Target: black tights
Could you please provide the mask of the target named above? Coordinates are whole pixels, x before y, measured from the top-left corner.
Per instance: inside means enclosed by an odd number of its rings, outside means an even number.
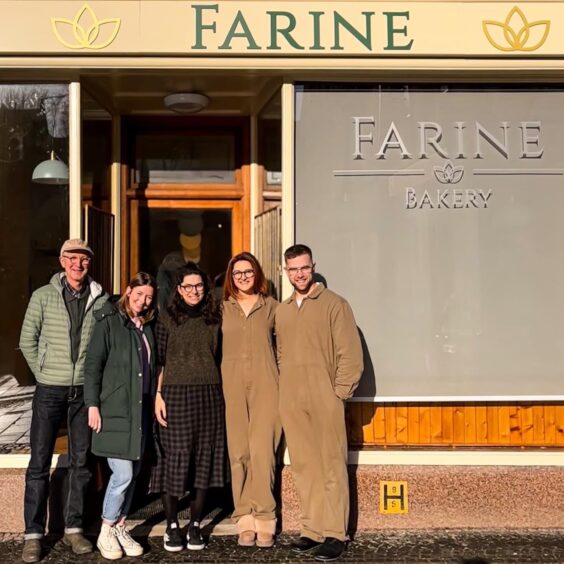
[[[162,502],[167,522],[167,526],[169,526],[173,523],[178,523],[178,497],[171,495],[167,493],[162,493]]]
[[[206,497],[207,489],[196,488],[190,504],[190,522],[200,522],[203,515]]]
[[[200,522],[203,515],[207,491],[207,489],[199,488],[195,488],[190,504],[190,510],[191,522],[195,521]],[[178,496],[174,496],[167,493],[162,493],[162,502],[167,522],[167,526],[178,522]]]

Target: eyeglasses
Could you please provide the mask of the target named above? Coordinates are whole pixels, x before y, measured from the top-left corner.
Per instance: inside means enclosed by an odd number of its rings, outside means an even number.
[[[307,266],[297,267],[285,267],[286,272],[291,276],[295,276],[297,274],[301,272],[305,274],[309,274],[313,271],[314,265],[305,265]]]
[[[233,279],[240,280],[244,277],[245,278],[251,278],[255,276],[255,272],[251,269],[248,269],[243,271],[239,271],[237,270],[232,272]]]
[[[202,283],[198,283],[193,285],[189,284],[179,285],[179,287],[187,293],[193,291],[200,293],[204,288],[204,284]]]
[[[72,263],[70,264],[75,264],[77,263],[84,264],[88,264],[92,261],[91,257],[84,256],[78,255],[63,255],[61,256]]]

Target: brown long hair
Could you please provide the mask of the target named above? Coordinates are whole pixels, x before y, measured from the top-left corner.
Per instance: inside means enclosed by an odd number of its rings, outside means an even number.
[[[233,272],[235,263],[239,261],[246,261],[251,264],[255,274],[254,277],[254,281],[253,292],[266,297],[268,290],[268,284],[260,263],[255,256],[248,252],[242,252],[232,257],[228,265],[225,277],[224,286],[224,299],[228,299],[231,296],[236,297],[238,290],[233,279]]]
[[[155,317],[155,309],[157,302],[157,283],[153,276],[144,272],[140,272],[135,274],[128,284],[128,288],[133,289],[140,286],[148,286],[152,287],[154,291],[153,300],[144,313],[138,317],[143,325],[150,322]],[[129,317],[134,317],[134,314],[130,308],[127,291],[122,294],[117,303],[118,309],[123,313]]]

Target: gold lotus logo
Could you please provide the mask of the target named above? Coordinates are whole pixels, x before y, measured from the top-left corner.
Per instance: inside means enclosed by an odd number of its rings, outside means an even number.
[[[540,20],[529,23],[523,12],[519,7],[515,6],[508,14],[504,22],[500,22],[491,20],[485,20],[482,22],[483,30],[489,42],[497,49],[506,52],[520,51],[525,52],[537,50],[544,44],[548,36],[550,29],[550,20]]]
[[[113,42],[119,31],[121,23],[121,18],[112,18],[99,20],[89,5],[85,3],[78,11],[73,20],[62,18],[51,18],[52,29],[59,42],[71,49],[88,49],[97,50],[105,48]]]

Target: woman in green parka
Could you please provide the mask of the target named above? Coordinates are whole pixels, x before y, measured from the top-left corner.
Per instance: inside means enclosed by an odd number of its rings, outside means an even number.
[[[94,328],[85,363],[84,399],[88,412],[88,423],[94,432],[92,438],[92,453],[106,458],[112,472],[104,498],[101,531],[96,544],[104,558],[114,560],[125,556],[141,556],[144,550],[128,533],[125,526],[125,520],[131,504],[135,486],[135,480],[139,472],[147,438],[151,435],[153,416],[153,402],[156,377],[156,361],[155,344],[150,322],[154,318],[156,299],[156,283],[153,277],[142,272],[134,276],[123,295],[118,299],[110,299],[95,315],[97,321]]]

